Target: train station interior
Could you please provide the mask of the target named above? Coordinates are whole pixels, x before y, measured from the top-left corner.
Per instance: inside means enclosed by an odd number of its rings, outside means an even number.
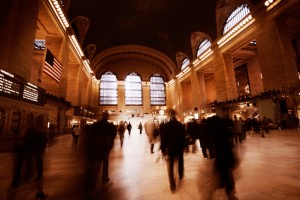
[[[102,112],[108,112],[112,123],[117,126],[121,121],[130,122],[133,127],[131,136],[126,132],[122,149],[117,135],[110,156],[110,182],[106,186],[99,183],[93,199],[133,200],[176,199],[209,199],[208,194],[213,194],[212,199],[228,199],[221,188],[211,191],[214,179],[213,160],[203,158],[200,143],[196,140],[197,152],[186,151],[184,155],[185,163],[185,178],[177,181],[178,187],[175,193],[170,192],[165,159],[160,156],[159,141],[155,144],[155,152],[151,155],[147,133],[139,134],[137,127],[139,123],[144,124],[149,121],[160,123],[168,120],[168,111],[176,110],[176,118],[184,124],[193,119],[198,121],[215,115],[232,119],[239,118],[243,120],[254,119],[260,121],[265,117],[269,120],[270,132],[263,138],[251,131],[243,142],[233,148],[240,160],[239,167],[234,171],[237,198],[243,200],[300,199],[300,134],[299,130],[300,108],[300,2],[296,0],[230,0],[192,1],[170,0],[159,1],[137,0],[119,2],[108,0],[99,1],[59,0],[12,0],[1,2],[0,11],[0,167],[0,199],[15,200],[33,199],[35,194],[34,180],[23,181],[20,187],[12,192],[8,190],[13,175],[14,148],[23,128],[30,122],[42,122],[47,128],[49,140],[44,157],[44,190],[50,194],[49,199],[86,200],[82,185],[85,174],[86,162],[83,151],[84,136],[80,136],[78,145],[74,145],[71,133],[74,126],[78,125],[83,132],[87,126],[101,119]]]

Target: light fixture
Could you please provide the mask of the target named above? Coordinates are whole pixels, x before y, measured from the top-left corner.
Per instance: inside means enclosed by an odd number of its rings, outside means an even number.
[[[197,57],[192,63],[195,67],[197,65],[201,62],[200,61]]]
[[[62,10],[60,5],[57,0],[48,0],[48,1],[53,9],[54,13],[55,11],[56,16],[61,24],[65,30],[70,26],[68,21],[64,14],[63,10]]]
[[[188,73],[191,69],[189,66],[187,67],[182,71],[184,74]]]
[[[174,79],[171,80],[165,84],[168,86],[174,83]]]
[[[232,30],[228,32],[216,43],[221,47],[228,42],[228,41],[239,33],[251,24],[253,23],[253,18],[251,14],[250,14],[246,16],[239,24],[232,28]]]
[[[266,0],[264,4],[267,8],[267,11],[269,11],[275,7],[275,6],[281,2],[281,0]]]
[[[0,72],[4,74],[13,78],[14,78],[14,75],[6,71],[1,69]]]
[[[175,76],[178,78],[181,78],[183,75],[183,73],[181,72]]]
[[[198,113],[194,113],[194,117],[195,119],[199,119],[199,114]]]
[[[200,61],[202,61],[206,59],[208,57],[213,53],[211,49],[212,48],[208,48],[200,57]]]

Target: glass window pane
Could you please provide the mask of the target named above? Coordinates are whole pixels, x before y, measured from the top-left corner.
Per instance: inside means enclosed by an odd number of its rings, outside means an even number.
[[[228,31],[236,25],[250,13],[250,11],[249,7],[245,4],[242,5],[238,7],[232,12],[231,13],[228,18],[227,17],[226,23],[223,30],[223,34],[227,33]]]
[[[182,70],[187,67],[190,63],[190,60],[187,58],[185,58],[182,63],[181,70]]]
[[[125,82],[125,104],[128,105],[142,105],[142,84],[141,77],[135,73],[133,72],[126,77]]]
[[[150,104],[153,105],[166,105],[166,101],[165,86],[163,78],[160,74],[154,74],[150,79]]]
[[[199,56],[211,46],[211,42],[207,39],[204,39],[200,44],[198,48],[197,55],[198,56]]]
[[[118,99],[117,84],[117,80],[116,75],[115,75],[111,72],[107,72],[101,76],[100,83],[100,105],[117,105],[118,103]]]

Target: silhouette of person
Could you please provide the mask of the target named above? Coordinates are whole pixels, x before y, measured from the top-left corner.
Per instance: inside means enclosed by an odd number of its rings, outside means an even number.
[[[239,143],[237,142],[241,143],[243,139],[243,130],[244,132],[243,127],[244,123],[240,117],[239,120],[235,114],[234,117],[233,124],[235,139],[236,145]]]
[[[129,134],[130,135],[131,134],[132,126],[130,122],[127,124],[128,135]]]
[[[178,163],[178,170],[179,178],[182,179],[184,175],[184,163],[183,156],[185,145],[185,130],[184,125],[177,120],[175,116],[175,111],[171,109],[170,114],[170,121],[163,125],[163,127],[159,130],[163,131],[161,133],[161,150],[164,156],[167,156],[168,163],[167,168],[168,166],[168,174],[170,186],[171,191],[174,192],[176,191],[176,185],[174,177],[174,162],[177,161]]]
[[[199,127],[197,122],[196,119],[193,119],[187,123],[187,131],[186,129],[187,134],[191,137],[192,141],[192,152],[195,153],[197,149],[196,148],[196,143],[195,143],[198,138],[199,140]]]
[[[218,116],[214,116],[208,119],[208,128],[213,137],[214,146],[215,152],[215,161],[214,166],[217,178],[216,188],[224,187],[227,195],[228,200],[236,200],[237,198],[235,195],[235,181],[233,175],[233,171],[238,165],[238,161],[237,157],[233,151],[232,146],[230,139],[232,130],[226,126],[225,119]]]
[[[125,128],[126,128],[124,123],[125,122],[121,121],[118,126],[117,129],[119,135],[121,147],[123,146],[124,138]]]
[[[49,195],[44,193],[43,188],[43,155],[46,147],[47,141],[47,132],[46,125],[44,121],[43,116],[38,116],[35,123],[29,120],[27,123],[20,140],[16,150],[16,156],[14,173],[12,182],[11,187],[8,191],[9,192],[17,189],[20,184],[21,180],[22,169],[22,165],[25,160],[28,162],[28,170],[31,170],[31,160],[34,159],[36,164],[37,176],[35,180],[37,188],[36,199],[42,200],[47,198]],[[30,171],[29,171],[28,175],[31,175]]]
[[[55,135],[56,127],[54,124],[50,124],[49,129],[49,139],[53,139]]]
[[[205,159],[211,158],[210,159],[216,158],[215,157],[213,145],[213,142],[212,137],[208,130],[207,119],[203,118],[200,123],[199,126],[200,144],[202,151],[202,153]],[[208,157],[207,150],[209,154],[209,156]]]
[[[108,183],[110,179],[108,174],[109,160],[109,154],[113,146],[115,137],[117,133],[114,125],[108,122],[109,114],[108,112],[102,112],[102,119],[91,125],[87,127],[87,150],[89,162],[87,169],[86,182],[86,188],[89,196],[93,191],[97,182],[97,178],[101,165],[103,170],[102,175],[102,184]]]
[[[265,137],[264,132],[267,134],[269,133],[269,120],[264,116],[262,120],[262,124],[261,122],[262,126],[261,137]]]
[[[80,127],[77,125],[76,125],[73,130],[74,140],[75,145],[77,145],[79,137],[81,133]]]
[[[143,127],[141,121],[138,126],[139,131],[140,129],[140,135],[142,133]]]
[[[154,153],[154,146],[157,141],[157,137],[159,136],[159,129],[158,124],[157,124],[153,121],[149,121],[145,123],[145,131],[148,137],[148,138],[150,145],[150,152],[153,153]]]

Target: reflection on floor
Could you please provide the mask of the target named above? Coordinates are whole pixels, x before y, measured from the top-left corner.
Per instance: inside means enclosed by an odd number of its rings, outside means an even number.
[[[190,152],[185,154],[185,175],[182,181],[177,180],[177,190],[175,194],[170,193],[165,160],[156,161],[159,156],[157,144],[155,153],[151,154],[147,138],[144,133],[140,135],[137,129],[133,129],[131,136],[126,132],[123,148],[121,148],[117,137],[111,155],[109,173],[111,181],[106,185],[98,184],[94,199],[113,200],[145,200],[176,199],[180,200],[205,199],[214,177],[212,169],[214,160],[204,160],[198,145],[198,152],[194,153]],[[258,135],[248,135],[247,140],[234,148],[239,154],[241,162],[239,167],[235,172],[236,188],[238,198],[244,200],[279,200],[286,199],[293,200],[300,199],[300,130],[272,130],[270,134],[263,138]],[[87,199],[84,194],[83,183],[85,172],[85,161],[80,138],[78,146],[74,146],[71,135],[64,135],[56,138],[53,142],[49,144],[45,156],[45,191],[51,194],[50,200],[83,200]],[[6,191],[11,181],[13,158],[13,153],[0,153],[0,199],[6,199],[8,194]],[[15,193],[15,197],[8,195],[9,199],[24,200],[33,200],[36,191],[33,179],[24,182]],[[225,200],[224,190],[219,189],[214,192],[213,199],[220,200]]]

